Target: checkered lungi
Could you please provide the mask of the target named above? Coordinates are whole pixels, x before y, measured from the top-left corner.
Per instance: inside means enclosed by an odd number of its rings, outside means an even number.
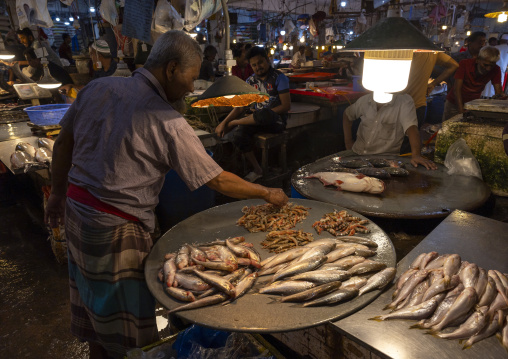
[[[153,245],[150,235],[144,231],[140,224],[130,221],[120,226],[101,228],[86,226],[68,205],[65,220],[65,226],[67,237],[71,309],[71,333],[83,341],[97,342],[108,351],[108,355],[113,358],[123,358],[131,348],[142,347],[158,341],[158,334],[155,317],[155,300],[149,291],[144,278],[144,261]]]

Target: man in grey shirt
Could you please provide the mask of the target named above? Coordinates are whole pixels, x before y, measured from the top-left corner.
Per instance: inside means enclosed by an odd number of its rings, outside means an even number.
[[[289,200],[281,189],[268,188],[247,182],[233,174],[222,170],[206,152],[197,136],[177,110],[181,110],[185,95],[194,91],[193,81],[198,77],[203,55],[197,43],[182,31],[168,31],[157,40],[144,67],[138,70],[129,78],[106,78],[94,80],[81,91],[61,122],[62,129],[55,143],[52,166],[52,187],[46,210],[45,220],[54,228],[64,217],[68,247],[71,297],[71,332],[80,339],[89,342],[91,353],[99,353],[97,357],[122,358],[130,347],[142,347],[156,341],[155,304],[143,278],[144,261],[152,245],[149,234],[154,228],[154,209],[167,172],[173,168],[192,191],[205,184],[226,195],[237,198],[260,198],[280,207]]]

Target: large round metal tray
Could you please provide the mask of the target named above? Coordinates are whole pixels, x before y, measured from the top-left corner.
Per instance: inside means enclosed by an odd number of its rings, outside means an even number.
[[[227,306],[217,305],[178,313],[176,314],[189,321],[208,327],[222,330],[248,332],[273,332],[288,331],[310,327],[345,317],[360,309],[372,301],[381,293],[377,290],[336,306],[305,308],[295,303],[280,303],[275,300],[278,296],[260,294],[256,292],[263,284],[268,282],[271,276],[264,276],[259,278],[255,286],[250,292]],[[159,303],[169,310],[183,304],[166,295],[162,284],[157,279],[157,274],[165,253],[177,251],[183,243],[203,242],[237,236],[245,236],[246,241],[253,243],[263,259],[271,255],[267,250],[262,249],[260,243],[266,237],[266,232],[250,233],[245,229],[236,225],[236,221],[242,216],[242,207],[263,204],[262,200],[246,200],[215,207],[197,214],[179,223],[163,235],[155,244],[145,263],[145,275],[149,289]],[[297,225],[294,229],[301,229],[313,234],[314,240],[329,237],[326,231],[319,236],[311,226],[325,214],[331,212],[335,209],[340,210],[344,208],[316,201],[297,199],[291,199],[291,202],[311,208],[307,219]],[[372,233],[360,235],[375,241],[378,245],[377,254],[373,259],[393,267],[396,263],[395,252],[389,236],[371,221],[368,226]],[[353,215],[365,218],[352,211],[348,211]]]
[[[337,190],[333,187],[324,187],[318,179],[304,179],[310,174],[323,171],[332,171],[334,164],[336,167],[340,157],[336,155],[331,155],[304,166],[293,173],[291,181],[294,189],[303,196],[307,198],[330,203],[348,208],[368,216],[391,218],[402,218],[413,219],[445,217],[456,209],[467,211],[472,211],[485,203],[490,195],[490,189],[484,182],[474,176],[448,175],[446,166],[437,163],[438,170],[428,170],[421,166],[414,168],[410,163],[410,158],[386,155],[352,156],[346,159],[363,158],[383,158],[403,161],[406,165],[406,169],[410,172],[409,177],[393,177],[389,180],[385,180],[386,188],[382,194],[357,193]]]

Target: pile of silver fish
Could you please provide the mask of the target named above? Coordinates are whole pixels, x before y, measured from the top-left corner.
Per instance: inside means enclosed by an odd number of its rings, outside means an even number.
[[[50,139],[46,138],[38,138],[38,147],[37,149],[29,143],[24,142],[20,142],[16,145],[15,152],[11,154],[10,161],[13,169],[27,169],[31,166],[38,164],[46,164],[51,162],[52,156],[52,152],[54,141]]]
[[[508,350],[508,276],[496,270],[486,270],[466,261],[462,261],[458,254],[449,254],[439,255],[436,251],[419,255],[410,266],[408,270],[398,278],[392,302],[384,309],[392,309],[391,313],[371,318],[378,321],[393,319],[409,319],[420,320],[410,328],[428,329],[427,333],[443,339],[453,339],[466,340],[463,349],[469,348],[475,343],[496,334],[504,347]],[[455,327],[450,331],[445,329]]]
[[[376,255],[376,251],[371,249],[377,247],[376,243],[361,237],[348,236],[340,239],[328,238],[314,241],[302,247],[298,247],[266,259],[261,262],[262,269],[258,272],[259,276],[273,274],[272,282],[258,291],[262,294],[270,294],[283,295],[281,302],[304,302],[303,307],[330,305],[346,301],[373,290],[383,288],[393,280],[396,272],[395,268],[386,268],[386,264],[372,260],[366,258]],[[371,244],[370,247],[359,242]]]
[[[227,304],[247,293],[254,284],[258,276],[256,270],[261,267],[259,254],[253,249],[252,244],[245,242],[245,237],[236,237],[229,239],[200,244],[186,244],[179,248],[178,252],[166,254],[161,268],[158,274],[158,279],[163,283],[166,293],[176,299],[188,303],[168,311],[171,313],[203,307],[223,302]]]

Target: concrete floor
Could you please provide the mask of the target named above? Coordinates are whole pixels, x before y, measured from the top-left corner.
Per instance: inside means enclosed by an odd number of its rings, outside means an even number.
[[[67,266],[58,264],[55,259],[40,220],[42,215],[37,198],[30,195],[14,176],[0,175],[0,349],[0,358],[62,358],[75,359],[88,357],[87,345],[78,341],[69,333],[70,319]],[[396,248],[398,261],[404,256],[438,225],[441,220],[403,221],[373,220],[388,233]],[[508,221],[508,198],[492,197],[492,199],[476,213],[498,220]],[[159,318],[161,330],[167,324],[163,318]],[[162,334],[168,334],[166,328]]]

